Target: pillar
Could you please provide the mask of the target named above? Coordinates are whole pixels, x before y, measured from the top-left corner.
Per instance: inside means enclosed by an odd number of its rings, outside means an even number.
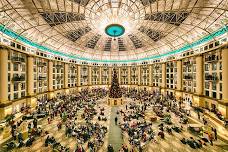
[[[196,58],[196,94],[199,95],[203,95],[203,76],[204,78],[203,69],[203,57],[202,55],[198,55]]]
[[[112,77],[112,68],[110,66],[109,69],[108,80],[109,78],[108,83],[110,85],[111,85]]]
[[[182,75],[183,75],[182,68],[182,60],[175,61],[177,62],[177,71],[176,75],[177,81],[177,87],[176,85],[177,88],[175,94],[177,99],[179,99],[183,97],[182,92],[182,87],[183,85],[182,78],[183,80]]]
[[[227,105],[228,101],[228,48],[224,48],[222,51],[222,91],[223,97],[222,101],[224,104],[225,105],[226,105],[224,116],[227,118],[228,118],[228,105],[227,107],[228,103]]]
[[[137,68],[138,72],[138,85],[141,85],[141,66],[138,66],[138,70]]]
[[[49,91],[48,95],[48,99],[52,99],[53,97],[53,91],[52,93],[53,89],[53,61],[49,60],[48,63],[48,93]]]
[[[68,87],[68,78],[69,68],[69,64],[68,63],[64,63],[64,89],[67,89]]]
[[[88,68],[88,85],[91,86],[92,84],[92,67],[90,65]]]
[[[119,66],[117,72],[118,77],[119,85],[121,85],[121,70]]]
[[[99,66],[99,84],[102,85],[102,68],[103,67]]]
[[[153,86],[153,66],[151,65],[149,65],[149,85],[150,87]]]
[[[77,77],[78,79],[77,80],[78,82],[77,83],[79,88],[81,85],[81,66],[79,64],[77,67],[77,75],[78,73]]]
[[[177,62],[177,78],[176,76],[177,80],[177,90],[180,91],[182,90],[182,62],[183,61],[179,60]]]
[[[228,49],[226,48],[227,49],[223,49],[222,52],[222,82],[223,80],[222,85],[222,89],[223,99],[227,104],[228,102]]]
[[[164,90],[166,87],[166,63],[162,63],[162,82],[161,86]]]
[[[131,85],[131,68],[132,67],[128,66],[128,85]]]
[[[28,96],[33,96],[34,92],[34,74],[33,70],[34,62],[34,57],[32,56],[28,56],[27,61],[27,79],[28,77],[27,82],[27,90]]]
[[[8,50],[4,48],[0,48],[0,103],[4,103],[3,104],[8,102],[8,88],[7,90],[8,86]]]
[[[193,96],[193,105],[196,106],[204,107],[205,105],[204,98],[202,97],[203,95],[203,88],[204,84],[203,86],[204,81],[203,83],[204,78],[202,77],[204,77],[203,66],[203,57],[202,55],[198,55],[197,57],[196,55],[196,94],[197,95]]]

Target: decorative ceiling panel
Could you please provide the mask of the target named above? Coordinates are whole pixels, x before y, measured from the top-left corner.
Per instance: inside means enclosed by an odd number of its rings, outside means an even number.
[[[14,32],[11,36],[20,35],[14,38],[18,39],[23,35],[23,40],[26,39],[29,44],[36,44],[40,46],[39,48],[47,47],[60,53],[67,53],[82,58],[102,60],[130,60],[134,61],[149,56],[151,58],[159,56],[162,54],[168,54],[174,50],[180,50],[181,47],[192,49],[193,43],[224,28],[227,24],[228,5],[227,0],[136,0],[132,1],[124,0],[33,0],[1,0],[0,7],[1,11],[0,16],[0,20],[1,26]],[[118,24],[124,27],[125,31],[120,37],[116,37],[116,42],[105,33],[105,28],[111,24]],[[185,47],[187,45],[192,47]],[[99,34],[100,38],[97,37]]]

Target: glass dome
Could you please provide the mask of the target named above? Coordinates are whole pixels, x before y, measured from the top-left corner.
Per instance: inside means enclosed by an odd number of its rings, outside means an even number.
[[[34,0],[30,3],[31,0],[3,0],[0,4],[1,8],[0,19],[0,31],[13,39],[24,42],[25,44],[37,49],[50,53],[50,55],[58,55],[83,61],[106,63],[129,63],[160,59],[166,57],[176,57],[180,53],[189,50],[193,50],[200,45],[216,38],[222,34],[226,33],[228,28],[227,12],[227,0],[209,0],[206,2],[202,0],[136,0],[132,1],[122,0],[109,1],[97,0],[74,0],[54,1],[46,1]]]
[[[126,29],[122,26],[118,24],[110,24],[112,25],[108,25],[105,29],[106,34],[112,37],[118,37],[124,34],[125,30]]]

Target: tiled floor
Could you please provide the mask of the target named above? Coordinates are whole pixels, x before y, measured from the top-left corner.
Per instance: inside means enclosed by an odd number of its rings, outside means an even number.
[[[147,144],[144,149],[145,152],[227,152],[228,150],[228,145],[221,141],[218,141],[214,142],[214,146],[209,145],[205,146],[201,149],[193,149],[191,148],[187,145],[182,144],[180,141],[183,137],[188,138],[194,135],[191,135],[188,131],[185,131],[180,134],[174,132],[174,133],[175,134],[171,135],[165,133],[165,139],[163,140],[156,136],[156,138],[155,136],[156,142],[153,141]],[[50,125],[47,123],[47,119],[45,119],[38,124],[41,125],[43,129],[48,131],[51,135],[55,137],[55,139],[63,145],[69,147],[71,151],[74,151],[77,143],[76,139],[72,137],[69,137],[69,138],[65,136],[65,130],[64,126],[59,132],[57,129],[57,124],[60,119],[61,118],[55,118]],[[42,137],[42,138],[37,139],[30,148],[25,147],[18,149],[13,150],[16,152],[51,152],[53,148],[49,147],[44,147],[44,141],[46,137]],[[109,119],[105,122],[106,121],[98,121],[96,116],[96,118],[92,121],[94,122],[98,122],[102,125],[107,126],[109,132],[110,127],[112,127],[112,123],[110,123],[111,111],[111,107],[110,107],[104,103],[100,102],[99,105],[100,107],[104,107],[105,111],[105,116]],[[107,133],[105,139],[105,141],[103,147],[99,149],[99,152],[106,152],[110,140],[109,133]],[[153,123],[153,128],[157,134],[157,126],[159,123],[158,121],[157,123]],[[146,114],[153,115],[152,109],[148,109]],[[178,119],[174,116],[172,117],[173,122],[178,123]],[[124,141],[126,145],[130,145],[129,144],[127,140],[125,135],[124,137]],[[85,147],[87,147],[85,142],[82,146],[87,150],[85,151],[90,151]],[[121,136],[119,131],[116,131],[117,136]],[[84,120],[77,120],[76,124],[82,121],[83,121]],[[187,125],[183,127],[186,130],[187,126]],[[128,99],[129,102],[132,101]],[[125,106],[123,105],[122,109]],[[131,148],[133,147],[128,147]]]

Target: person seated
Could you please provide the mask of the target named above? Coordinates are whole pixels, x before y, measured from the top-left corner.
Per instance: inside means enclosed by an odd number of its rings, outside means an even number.
[[[180,141],[184,144],[188,143],[186,142],[188,141],[184,138],[183,137]]]
[[[161,130],[158,134],[158,136],[160,136],[163,140],[165,137],[163,130],[162,132]]]
[[[172,129],[171,128],[167,126],[166,129],[166,131],[170,134],[172,134]]]
[[[25,142],[26,147],[30,147],[32,144],[34,140],[33,137],[29,137],[29,138],[26,142],[26,144]]]
[[[114,150],[111,144],[109,144],[108,147],[108,152],[114,152]]]

